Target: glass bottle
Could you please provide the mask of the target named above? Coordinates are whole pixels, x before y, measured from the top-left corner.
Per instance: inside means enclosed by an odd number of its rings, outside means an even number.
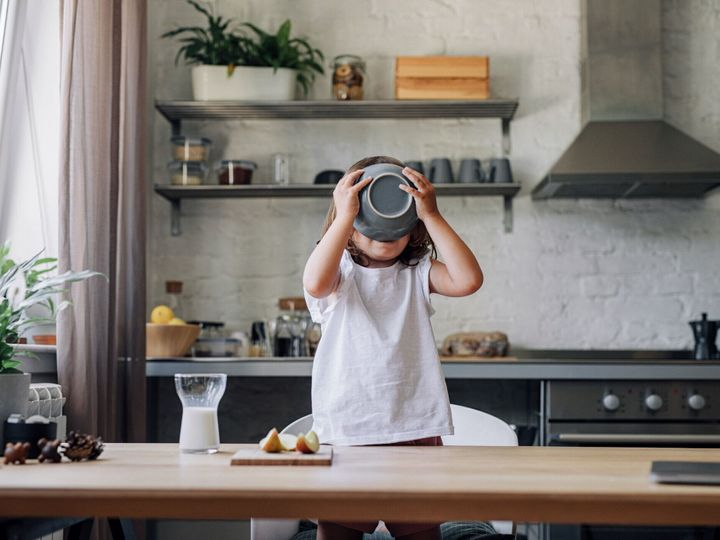
[[[274,343],[275,355],[279,357],[300,357],[306,355],[305,334],[306,328],[307,306],[304,298],[301,297],[279,298],[279,307],[281,311],[280,315],[276,318],[276,325]]]
[[[363,100],[363,85],[365,77],[365,63],[361,57],[354,55],[345,54],[336,56],[333,60],[331,67],[333,68],[332,85],[332,95],[335,100]]]
[[[166,291],[165,304],[172,309],[175,317],[179,318],[183,318],[185,314],[182,298],[182,294],[183,282],[179,281],[165,281],[165,287]]]

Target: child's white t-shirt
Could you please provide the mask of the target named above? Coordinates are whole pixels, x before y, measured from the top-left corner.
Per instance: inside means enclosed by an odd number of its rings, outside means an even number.
[[[312,397],[313,427],[321,442],[339,445],[383,444],[454,434],[447,390],[429,317],[435,312],[430,303],[429,283],[430,257],[426,255],[416,266],[406,266],[399,262],[387,268],[366,268],[355,263],[348,252],[344,251],[340,265],[340,282],[335,292],[319,300],[304,292],[313,321],[321,323],[322,335],[314,360],[312,376]]]

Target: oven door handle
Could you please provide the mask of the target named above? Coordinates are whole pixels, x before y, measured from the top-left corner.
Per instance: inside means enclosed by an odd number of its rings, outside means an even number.
[[[551,440],[564,443],[587,444],[632,444],[636,443],[651,444],[720,444],[720,435],[702,434],[632,434],[610,433],[586,434],[570,433],[559,433],[551,437]]]

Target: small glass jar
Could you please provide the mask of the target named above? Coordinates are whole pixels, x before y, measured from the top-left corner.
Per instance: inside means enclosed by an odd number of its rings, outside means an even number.
[[[339,55],[334,58],[331,67],[333,68],[332,87],[332,94],[334,99],[339,100],[363,100],[363,85],[365,77],[365,63],[361,57],[354,55]]]
[[[173,158],[177,161],[191,161],[196,162],[208,160],[210,155],[211,141],[206,138],[179,136],[171,137],[172,151]]]
[[[222,160],[216,164],[215,170],[219,184],[224,185],[237,185],[250,184],[252,179],[253,171],[257,169],[257,163],[246,160]]]
[[[203,162],[189,161],[173,161],[168,164],[168,170],[170,174],[170,180],[173,185],[199,185],[204,184],[207,174],[207,167]]]
[[[299,357],[307,355],[307,347],[305,334],[307,327],[307,319],[309,315],[304,297],[291,297],[289,298],[281,298],[279,301],[280,314],[276,320],[276,327],[274,337],[274,352],[276,357]]]

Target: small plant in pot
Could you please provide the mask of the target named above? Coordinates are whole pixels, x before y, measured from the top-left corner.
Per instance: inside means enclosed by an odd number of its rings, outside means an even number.
[[[67,284],[102,274],[88,270],[52,275],[56,268],[56,258],[41,258],[39,254],[19,264],[9,258],[10,247],[3,244],[0,248],[0,441],[2,440],[3,424],[9,415],[15,413],[26,414],[31,375],[19,369],[20,364],[19,353],[12,345],[18,342],[19,335],[34,327],[54,323],[57,313],[70,304],[64,300],[56,305],[54,300],[65,293]],[[31,310],[38,311],[40,309],[41,315],[31,314]],[[33,356],[29,353],[23,352],[23,356]]]
[[[291,36],[291,20],[283,22],[275,34],[269,33],[250,23],[232,26],[233,21],[216,15],[194,0],[186,1],[207,18],[207,27],[180,27],[163,34],[162,38],[177,38],[182,45],[176,56],[176,64],[182,57],[187,64],[192,64],[192,79],[194,99],[203,101],[212,100],[293,100],[298,82],[306,96],[316,74],[325,73],[322,64],[324,57],[321,51],[312,47],[305,38]]]

